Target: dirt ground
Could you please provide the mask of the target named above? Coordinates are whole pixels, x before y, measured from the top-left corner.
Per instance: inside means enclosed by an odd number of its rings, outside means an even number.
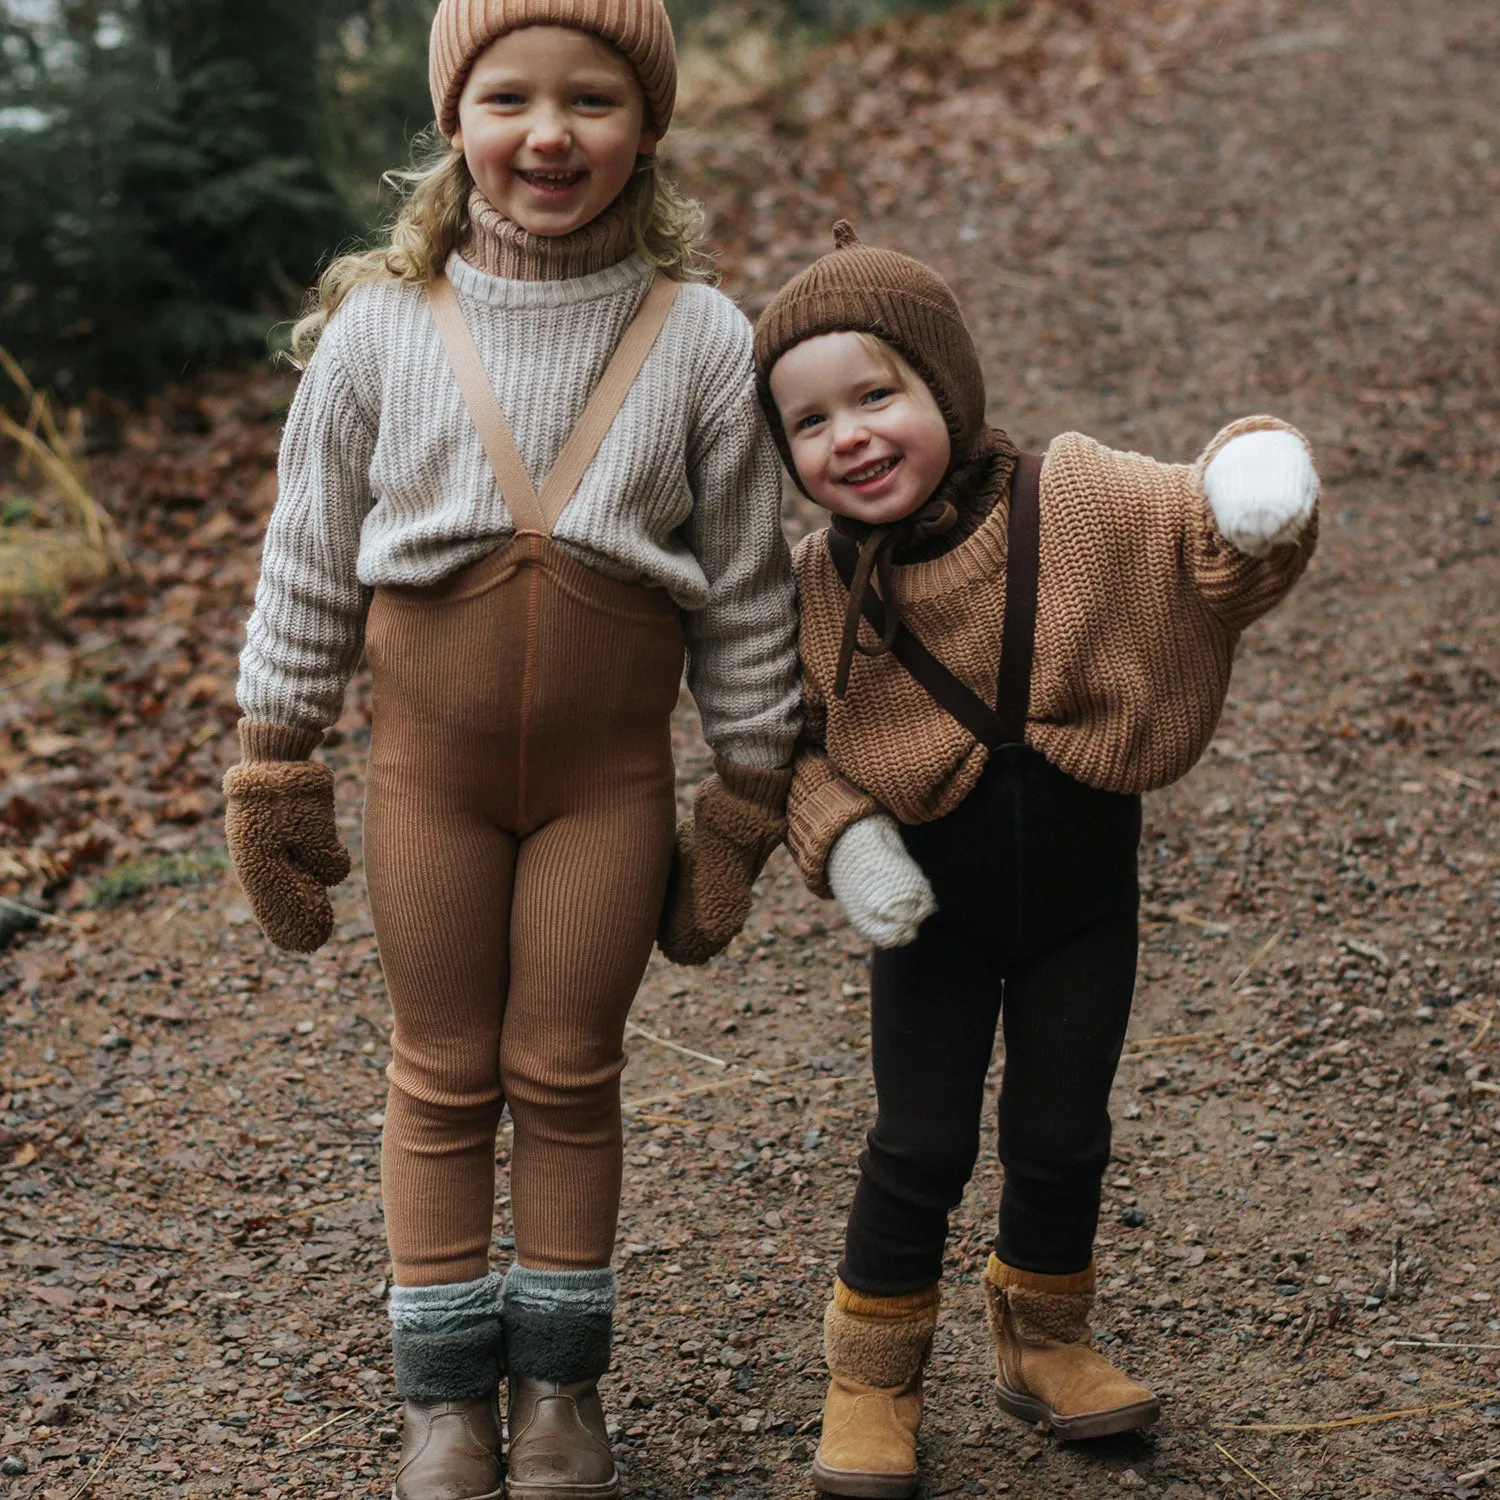
[[[993,375],[992,412],[1027,447],[1074,426],[1113,443],[1188,460],[1230,415],[1270,408],[1309,432],[1327,477],[1319,557],[1288,604],[1246,636],[1222,729],[1197,770],[1147,803],[1142,981],[1114,1105],[1116,1142],[1099,1242],[1103,1346],[1164,1397],[1163,1422],[1149,1435],[1066,1447],[1010,1421],[993,1403],[978,1283],[999,1188],[989,1141],[953,1234],[924,1435],[925,1495],[1460,1497],[1500,1490],[1500,524],[1500,310],[1493,212],[1500,180],[1500,13],[1491,0],[1321,0],[1211,5],[1181,4],[1020,9],[1017,19],[930,18],[839,46],[811,75],[801,117],[741,99],[683,143],[695,188],[723,195],[730,286],[753,309],[844,210],[867,235],[928,255],[961,287]],[[360,874],[338,892],[336,940],[305,960],[269,949],[230,880],[161,887],[102,911],[85,904],[110,862],[165,856],[202,873],[219,841],[216,781],[231,757],[232,661],[254,574],[285,380],[211,382],[119,420],[97,472],[128,524],[136,575],[80,603],[64,633],[11,648],[0,707],[3,840],[52,851],[56,914],[0,954],[0,1492],[19,1497],[364,1497],[388,1493],[396,1412],[387,1359],[378,1161],[388,1015]],[[820,1326],[862,1133],[871,1115],[864,956],[834,907],[810,899],[778,854],[745,936],[705,971],[652,965],[633,1016],[617,1362],[604,1393],[631,1496],[746,1500],[804,1494],[822,1390]],[[332,748],[346,835],[357,852],[366,695],[358,683]],[[751,120],[780,172],[749,183],[726,167]],[[678,718],[684,791],[705,760],[687,703]],[[904,91],[903,122],[881,115],[884,79]],[[1023,62],[1051,89],[999,88]],[[508,1203],[497,1211],[496,1265],[507,1262]]]

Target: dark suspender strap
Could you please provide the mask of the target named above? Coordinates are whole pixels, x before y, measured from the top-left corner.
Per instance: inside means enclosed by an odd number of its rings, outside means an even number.
[[[1007,598],[999,683],[1000,692],[1009,693],[1013,716],[1009,720],[987,704],[927,649],[903,623],[899,623],[891,650],[898,662],[941,708],[992,750],[1006,743],[1023,743],[1033,648],[1039,548],[1039,482],[1041,459],[1032,455],[1021,455],[1012,478],[1010,533],[1007,546]],[[831,528],[828,534],[829,554],[847,590],[853,584],[859,547],[845,534]],[[866,588],[861,614],[878,635],[884,633],[885,609],[873,589]],[[1013,650],[1010,644],[1012,628],[1019,636],[1019,648]],[[1019,700],[1019,730],[1014,715],[1014,703]],[[1018,512],[1024,516],[1017,536]]]
[[[935,657],[902,622],[897,629],[891,649],[892,655],[933,700],[985,744],[999,743],[1000,722],[994,711]],[[852,539],[834,530],[829,531],[830,555],[847,589],[852,586],[859,550]],[[872,588],[866,588],[861,614],[879,636],[884,633],[886,617],[884,606]]]
[[[1038,593],[1040,534],[1039,495],[1042,458],[1031,454],[1020,454],[1013,472],[1007,541],[1006,602],[995,711],[1001,726],[1001,744],[1024,744],[1029,707]]]

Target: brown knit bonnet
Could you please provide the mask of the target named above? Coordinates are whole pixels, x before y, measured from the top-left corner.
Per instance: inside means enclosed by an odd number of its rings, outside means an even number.
[[[662,0],[441,0],[432,23],[429,50],[429,83],[436,119],[443,134],[450,138],[458,128],[458,101],[475,58],[503,34],[532,26],[561,26],[589,32],[612,44],[631,63],[643,88],[648,120],[658,135],[666,133],[673,113],[677,81],[677,64],[672,29]]]
[[[890,649],[901,617],[891,572],[894,553],[903,552],[913,561],[923,546],[945,547],[973,530],[1008,480],[1016,451],[1005,433],[985,425],[986,392],[978,354],[951,289],[931,267],[898,252],[862,244],[849,222],[840,219],[833,227],[834,248],[790,281],[763,311],[755,333],[755,362],[760,399],[789,474],[801,489],[784,429],[770,390],[770,375],[779,357],[804,340],[834,332],[872,333],[899,352],[929,388],[946,422],[952,450],[950,469],[942,485],[927,502],[901,521],[873,527],[839,516],[832,525],[860,541],[860,559],[850,591],[835,687],[836,696],[843,697],[854,651],[873,656]],[[885,606],[886,631],[872,648],[857,640],[863,595],[873,576]]]
[[[780,291],[760,316],[755,335],[755,358],[760,395],[782,454],[791,468],[789,451],[768,383],[776,361],[797,343],[828,333],[850,331],[872,333],[897,350],[930,388],[948,427],[955,465],[964,462],[983,427],[986,398],[983,375],[975,348],[952,291],[933,269],[899,252],[862,244],[849,222],[840,219],[833,227],[835,248],[801,272]]]

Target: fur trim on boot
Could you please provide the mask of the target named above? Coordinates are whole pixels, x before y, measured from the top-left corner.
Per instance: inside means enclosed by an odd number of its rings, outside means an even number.
[[[991,1254],[984,1275],[988,1319],[995,1352],[1000,1405],[1010,1414],[1032,1424],[1040,1422],[1062,1439],[1094,1438],[1147,1426],[1156,1421],[1161,1408],[1153,1393],[1116,1370],[1090,1343],[1090,1319],[1096,1282],[1094,1264],[1073,1275],[1055,1276],[1023,1271],[1007,1265]]]
[[[596,1384],[609,1365],[618,1276],[611,1268],[575,1271],[532,1270],[516,1264],[506,1276],[505,1323],[509,1366],[509,1473],[507,1493],[514,1500],[613,1500],[620,1486]]]
[[[467,1282],[421,1287],[393,1286],[389,1302],[397,1390],[405,1398],[403,1447],[392,1500],[497,1500],[504,1490],[496,1391],[502,1372],[502,1277],[493,1273]]]
[[[599,1378],[610,1364],[613,1312],[617,1295],[617,1274],[610,1268],[576,1271],[541,1271],[514,1265],[506,1275],[504,1318],[509,1368],[536,1379],[567,1383]]]
[[[493,1273],[469,1282],[425,1287],[392,1287],[389,1306],[397,1391],[407,1400],[421,1404],[471,1401],[493,1396],[502,1374],[502,1277]]]
[[[814,1484],[823,1494],[870,1497],[874,1500],[902,1500],[917,1493],[918,1479],[916,1440],[922,1409],[922,1370],[931,1348],[939,1302],[939,1287],[900,1297],[877,1297],[858,1293],[838,1279],[825,1315],[825,1346],[831,1379],[824,1405],[822,1435],[813,1468]]]

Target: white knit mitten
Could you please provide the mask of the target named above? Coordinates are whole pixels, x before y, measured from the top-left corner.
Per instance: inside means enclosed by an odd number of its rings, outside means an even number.
[[[1237,551],[1250,556],[1264,556],[1275,546],[1295,541],[1310,518],[1319,492],[1319,481],[1306,445],[1298,435],[1284,430],[1263,430],[1244,433],[1229,440],[1207,465],[1203,479],[1205,493],[1221,533]]]
[[[894,948],[914,941],[922,922],[937,910],[932,889],[923,871],[907,851],[894,819],[880,812],[849,825],[834,844],[827,862],[828,882],[854,929],[877,948]]]

